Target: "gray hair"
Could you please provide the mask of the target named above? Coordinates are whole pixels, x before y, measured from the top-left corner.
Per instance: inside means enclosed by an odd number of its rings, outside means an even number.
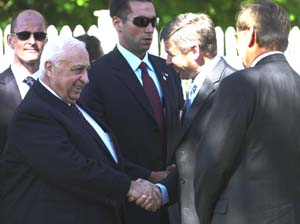
[[[259,47],[263,47],[271,50],[286,51],[288,44],[288,40],[290,29],[290,22],[289,17],[285,10],[278,5],[270,1],[266,1],[264,2],[250,3],[241,6],[241,9],[237,16],[236,28],[240,31],[246,30],[251,27],[254,27],[257,35],[257,43]]]
[[[39,70],[39,74],[40,73],[42,77],[45,73],[45,63],[48,61],[56,62],[60,60],[63,54],[69,50],[72,50],[72,48],[77,47],[84,49],[85,49],[85,44],[81,41],[77,40],[76,38],[70,37],[63,37],[59,36],[61,37],[53,38],[47,42],[41,55]]]
[[[213,57],[217,55],[217,46],[215,28],[213,23],[209,16],[203,13],[185,13],[179,15],[169,22],[163,29],[161,33],[161,38],[165,41],[172,37],[177,47],[183,52],[185,52],[190,49],[190,47],[197,45],[207,55]]]

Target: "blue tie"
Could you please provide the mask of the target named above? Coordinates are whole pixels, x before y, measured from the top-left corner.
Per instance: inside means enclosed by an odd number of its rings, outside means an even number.
[[[197,88],[196,84],[192,84],[194,83],[192,82],[190,87],[189,90],[187,97],[185,109],[185,113],[188,112],[192,104],[193,100],[194,99]]]

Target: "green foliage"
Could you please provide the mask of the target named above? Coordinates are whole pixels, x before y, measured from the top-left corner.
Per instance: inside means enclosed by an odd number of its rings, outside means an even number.
[[[60,28],[64,25],[69,25],[73,29],[78,23],[84,26],[87,30],[90,25],[97,24],[97,19],[93,14],[95,10],[107,9],[109,0],[53,0],[49,1],[43,0],[0,0],[0,28],[5,28],[11,21],[12,16],[22,10],[30,8],[41,12],[46,18],[49,24]],[[160,22],[159,29],[179,13],[190,12],[203,12],[209,14],[213,20],[216,26],[220,26],[224,29],[229,26],[235,26],[235,16],[240,7],[242,0],[231,0],[233,1],[223,0],[153,0],[157,13],[160,18]],[[288,12],[293,26],[300,26],[300,13],[299,9],[300,5],[299,0],[274,0]],[[246,0],[245,2],[253,2],[253,0]]]

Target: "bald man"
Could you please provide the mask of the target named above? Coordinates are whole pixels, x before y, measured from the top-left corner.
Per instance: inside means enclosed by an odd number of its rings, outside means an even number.
[[[41,53],[47,40],[47,36],[46,32],[47,24],[45,18],[39,12],[32,10],[25,10],[18,13],[12,20],[10,33],[7,37],[7,41],[13,52],[14,56],[13,61],[9,68],[0,74],[0,100],[1,104],[0,111],[0,154],[3,151],[7,136],[7,127],[16,108],[25,96],[30,87],[36,78],[33,74],[37,71],[39,66]]]

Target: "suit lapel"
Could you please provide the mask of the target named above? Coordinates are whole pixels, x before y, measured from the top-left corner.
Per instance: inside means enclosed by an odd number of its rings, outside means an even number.
[[[224,69],[225,69],[227,65],[223,58],[220,58],[220,59],[214,67],[210,73],[209,77],[206,78],[204,82],[196,96],[190,109],[185,115],[185,119],[182,125],[182,128],[179,137],[178,141],[183,137],[193,122],[193,120],[197,117],[195,116],[200,116],[201,111],[205,105],[204,105],[206,101],[215,90],[219,84],[224,75]]]
[[[165,112],[165,119],[166,119],[170,118],[169,113],[170,113],[170,109],[168,105],[168,102],[171,102],[170,95],[170,91],[167,90],[167,84],[168,74],[161,70],[161,68],[164,66],[160,64],[162,62],[157,61],[153,56],[149,54],[149,59],[154,69],[160,84],[162,92],[163,97],[162,98],[162,106]],[[165,122],[168,123],[170,122]]]
[[[91,135],[100,147],[99,146],[99,150],[103,149],[114,164],[116,164],[108,149],[102,140],[92,126],[87,122],[83,116],[83,115],[78,114],[77,112],[70,108],[70,106],[65,103],[61,100],[56,97],[43,87],[40,83],[41,82],[36,82],[33,86],[29,91],[37,91],[41,97],[45,99],[49,104],[51,104],[52,108],[55,108],[63,113],[65,117],[72,120],[74,124],[79,125],[76,127],[78,130],[78,126],[83,127],[83,129]],[[79,106],[93,117],[86,108],[79,104]],[[120,158],[118,154],[117,152],[118,159],[119,158]],[[102,127],[102,125],[98,123],[101,127]],[[103,129],[106,131],[105,127]],[[99,122],[96,120],[95,118],[96,122]]]
[[[9,67],[5,72],[4,71],[0,77],[0,81],[1,91],[0,89],[1,95],[2,93],[4,98],[4,95],[7,99],[11,99],[10,100],[5,102],[7,106],[11,107],[14,110],[19,105],[22,100],[19,89],[16,82],[15,78],[12,72],[11,67]],[[0,95],[0,99],[2,98]]]
[[[99,116],[94,116],[93,113],[86,108],[78,102],[78,105],[88,113],[97,123],[103,130],[105,132],[108,134],[111,140],[115,150],[118,160],[118,165],[121,165],[121,155],[120,151],[119,146],[116,139],[113,134],[112,131],[104,121],[99,118]],[[83,124],[86,129],[94,138],[106,151],[113,161],[115,164],[115,162],[104,142],[102,140],[91,125],[90,126],[86,120]]]
[[[185,118],[183,123],[182,126],[182,131],[181,136],[185,135],[184,134],[190,126],[195,118],[201,111],[202,110],[206,100],[215,90],[212,81],[208,78],[206,78],[204,82],[198,92],[195,98],[189,111],[185,114]]]
[[[112,58],[113,68],[115,71],[115,75],[126,85],[129,90],[139,103],[144,109],[153,119],[155,122],[155,120],[151,106],[147,99],[147,97],[144,91],[142,86],[136,76],[127,62],[116,48],[115,48],[112,53]]]
[[[94,128],[93,128],[83,116],[84,115],[77,114],[72,111],[73,115],[72,116],[72,120],[73,118],[75,123],[76,122],[80,124],[94,139],[100,146],[100,148],[104,149],[109,158],[111,159],[113,163],[116,163],[111,154],[109,150]],[[100,127],[111,137],[111,134],[107,132],[107,129],[103,128],[103,124],[102,124],[95,120]],[[116,146],[113,142],[113,145],[116,151],[117,158],[119,159],[120,157],[116,150]],[[88,114],[88,112],[85,108],[81,108],[84,109]]]

